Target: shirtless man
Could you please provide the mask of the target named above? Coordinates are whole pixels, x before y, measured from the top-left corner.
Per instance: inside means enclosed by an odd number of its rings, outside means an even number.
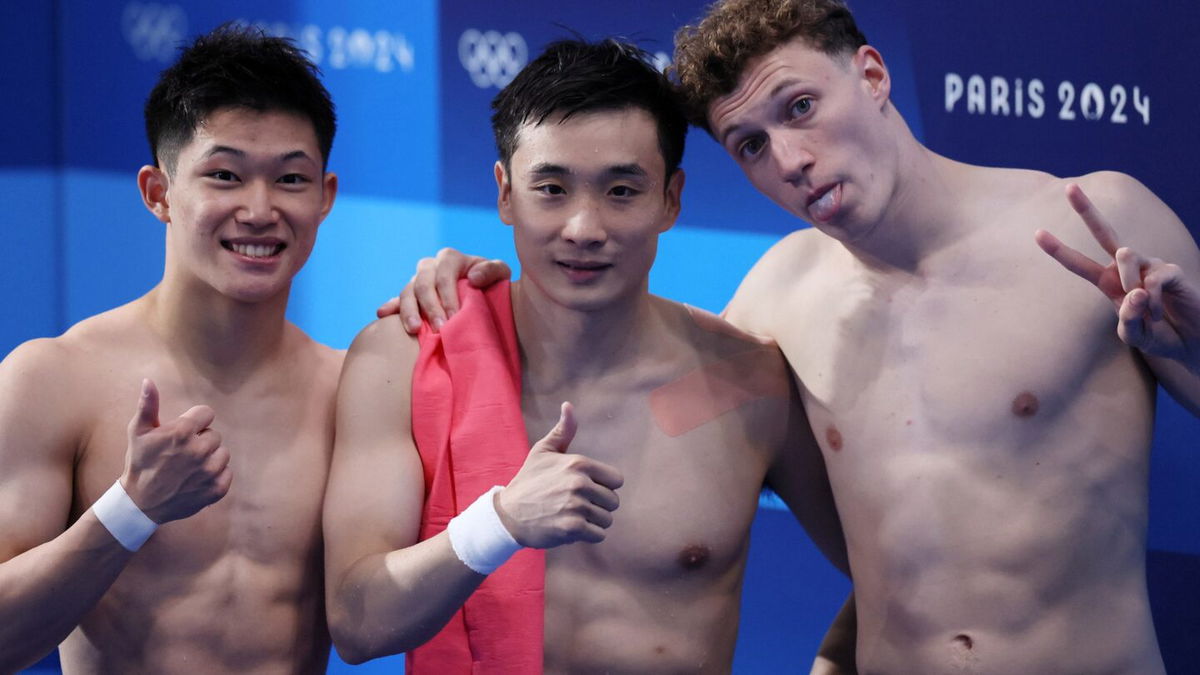
[[[1040,172],[976,167],[940,157],[918,143],[889,100],[890,80],[881,54],[866,43],[846,8],[834,0],[732,0],[715,5],[698,26],[683,29],[677,39],[676,69],[695,121],[721,143],[760,191],[814,228],[789,234],[762,257],[745,279],[725,313],[730,322],[778,341],[797,377],[810,421],[823,450],[845,530],[857,596],[859,669],[865,673],[1162,673],[1145,583],[1148,458],[1157,382],[1195,414],[1200,405],[1200,252],[1177,216],[1128,175],[1106,172],[1064,180]],[[411,318],[417,297],[430,304],[440,291],[426,262],[418,292],[402,302]],[[504,273],[491,263],[471,276],[479,284]],[[463,259],[445,254],[442,276],[456,276]],[[1063,267],[1093,284],[1070,278]]]
[[[334,135],[333,106],[312,65],[290,42],[235,28],[223,28],[199,39],[161,77],[146,105],[147,129],[155,165],[140,168],[137,183],[147,209],[166,225],[166,261],[162,281],[141,298],[72,326],[62,337],[27,342],[0,364],[0,652],[0,671],[10,672],[33,662],[59,645],[65,673],[324,673],[330,644],[324,621],[320,508],[332,442],[333,400],[341,356],[317,344],[284,318],[290,285],[312,249],[318,226],[333,205],[338,180],[324,169]]]
[[[731,667],[749,530],[764,479],[777,490],[835,560],[841,556],[840,534],[818,451],[778,351],[710,315],[647,293],[659,234],[673,226],[685,177],[679,167],[686,125],[665,79],[632,48],[612,41],[596,44],[568,41],[552,45],[520,73],[492,104],[500,159],[494,166],[500,219],[512,227],[524,274],[511,288],[522,375],[521,409],[530,437],[550,432],[530,450],[522,468],[493,501],[500,520],[519,544],[546,549],[544,667],[550,673],[728,672]],[[432,636],[485,577],[461,563],[447,533],[417,543],[425,486],[410,426],[410,388],[419,346],[393,317],[367,326],[349,350],[339,390],[336,446],[326,501],[327,581],[331,633],[340,654],[351,663],[407,650]]]

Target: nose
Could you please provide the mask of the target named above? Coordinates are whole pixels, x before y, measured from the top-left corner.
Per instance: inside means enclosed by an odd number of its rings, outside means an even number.
[[[251,181],[245,185],[242,191],[243,198],[236,215],[238,222],[257,228],[269,226],[277,220],[278,215],[275,209],[273,201],[272,185],[268,184],[264,181]]]
[[[601,247],[607,239],[607,232],[604,226],[600,207],[593,199],[580,199],[578,207],[568,218],[561,232],[562,238],[576,246],[586,249],[595,249]]]
[[[784,134],[772,139],[771,147],[773,159],[778,168],[780,176],[784,181],[794,186],[798,186],[805,181],[809,170],[815,161],[813,154],[801,143],[801,139],[797,138],[793,135]]]

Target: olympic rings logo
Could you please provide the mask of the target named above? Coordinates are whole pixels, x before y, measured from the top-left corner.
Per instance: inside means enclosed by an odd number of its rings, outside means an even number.
[[[524,38],[516,32],[501,33],[494,30],[480,31],[472,28],[467,30],[461,35],[458,45],[459,60],[475,85],[481,88],[495,87],[501,88],[507,85],[526,64],[528,57],[528,49]]]
[[[162,5],[155,3],[146,3],[132,2],[125,6],[122,16],[122,33],[138,58],[145,61],[155,60],[166,63],[173,57],[178,46],[184,41],[187,31],[187,18],[181,6],[177,5]]]

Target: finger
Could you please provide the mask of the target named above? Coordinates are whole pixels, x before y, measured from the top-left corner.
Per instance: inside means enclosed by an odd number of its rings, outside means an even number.
[[[543,452],[556,452],[561,453],[566,452],[577,431],[577,423],[574,416],[572,404],[565,402],[560,407],[560,416],[555,426],[540,440],[534,445],[534,449]]]
[[[1105,267],[1084,254],[1063,243],[1056,237],[1047,231],[1038,229],[1035,233],[1035,240],[1040,248],[1069,271],[1099,287],[1101,278]]]
[[[580,522],[572,527],[572,538],[576,541],[583,541],[591,543],[598,543],[604,541],[606,536],[605,529],[582,518]]]
[[[581,515],[590,523],[602,529],[606,529],[612,525],[614,517],[611,511],[596,507],[590,504],[588,504],[581,509]]]
[[[457,287],[458,280],[467,276],[467,272],[470,267],[483,259],[476,256],[467,256],[456,250],[444,247],[437,255],[437,269],[435,279],[439,296],[447,317],[453,316],[460,309]]]
[[[1172,272],[1171,268],[1178,269],[1175,265],[1164,265],[1161,260],[1156,258],[1149,261],[1149,273],[1143,278],[1143,287],[1148,294],[1148,312],[1153,321],[1161,321],[1164,315],[1163,298],[1163,287],[1169,281],[1173,283]]]
[[[400,298],[394,297],[389,299],[376,310],[376,314],[377,318],[383,318],[390,315],[397,314],[400,310]]]
[[[623,484],[623,476],[620,470],[613,466],[596,460],[591,461],[581,466],[581,470],[596,483],[601,486],[610,490],[618,490]]]
[[[418,304],[412,289],[411,281],[404,289],[397,300],[398,304],[398,310],[405,329],[409,334],[415,335],[419,331],[422,321]]]
[[[479,261],[472,265],[468,271],[467,277],[473,287],[480,288],[485,288],[495,283],[511,277],[511,270],[507,264],[498,259],[488,260],[479,259]]]
[[[410,283],[420,311],[429,321],[435,332],[439,330],[447,318],[438,294],[436,283],[436,261],[431,258],[425,258],[418,262],[418,271]]]
[[[145,377],[143,381],[136,411],[130,423],[130,432],[135,435],[141,435],[159,426],[158,416],[159,412],[159,393],[153,381]]]
[[[1114,257],[1116,261],[1119,275],[1123,290],[1127,293],[1142,286],[1142,270],[1148,266],[1148,261],[1138,253],[1129,247],[1120,247],[1116,252]]]
[[[180,422],[186,425],[190,425],[190,433],[196,433],[210,426],[215,418],[215,413],[210,407],[203,405],[197,405],[187,410],[178,418]]]
[[[1123,342],[1134,348],[1142,348],[1146,343],[1147,338],[1145,322],[1146,306],[1148,302],[1148,293],[1143,289],[1137,289],[1127,294],[1118,312],[1119,321],[1118,328],[1118,335]]]
[[[218,446],[205,460],[202,466],[204,471],[209,475],[214,476],[214,481],[229,464],[231,459],[229,451],[223,446]]]
[[[215,497],[214,502],[224,497],[228,492],[232,483],[233,476],[230,468],[227,465],[216,477],[213,482],[213,492]]]
[[[1091,201],[1077,184],[1069,183],[1066,187],[1066,196],[1071,206],[1082,219],[1089,229],[1096,240],[1107,253],[1114,255],[1119,246],[1118,240],[1115,232],[1107,223],[1100,212],[1096,209]]]
[[[218,432],[210,427],[205,427],[194,434],[195,437],[194,446],[197,452],[206,456],[221,448],[222,437]]]
[[[590,483],[590,487],[578,490],[578,494],[589,502],[588,503],[606,511],[615,511],[619,506],[620,502],[619,497],[614,489],[609,488],[599,484],[592,480]]]

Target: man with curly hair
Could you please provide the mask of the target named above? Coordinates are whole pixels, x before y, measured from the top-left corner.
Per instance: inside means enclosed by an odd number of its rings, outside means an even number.
[[[867,43],[846,7],[836,0],[728,0],[676,36],[676,74],[692,120],[715,138],[765,196],[814,227],[790,234],[770,249],[747,275],[725,313],[735,325],[776,339],[795,371],[813,429],[821,441],[847,538],[858,608],[858,666],[865,672],[1163,672],[1144,580],[1148,461],[1157,382],[1193,413],[1200,411],[1200,255],[1190,234],[1172,211],[1132,177],[1107,171],[1066,179],[1035,171],[976,167],[940,156],[918,143],[889,99],[891,82],[882,54]]]
[[[677,35],[675,72],[692,120],[717,139],[760,191],[813,228],[796,231],[773,246],[750,271],[725,312],[728,321],[777,340],[796,375],[812,427],[822,447],[845,532],[856,591],[859,669],[869,673],[1036,672],[1162,673],[1164,669],[1152,623],[1145,581],[1148,461],[1157,383],[1195,414],[1200,412],[1200,251],[1173,212],[1134,178],[1107,171],[1066,179],[1035,171],[974,167],[938,155],[918,143],[890,100],[891,78],[881,53],[867,43],[846,6],[837,0],[727,0]],[[437,316],[445,278],[470,265],[470,282],[480,286],[507,273],[492,261],[441,254],[441,265],[427,263],[399,303],[408,322],[421,310]]]

